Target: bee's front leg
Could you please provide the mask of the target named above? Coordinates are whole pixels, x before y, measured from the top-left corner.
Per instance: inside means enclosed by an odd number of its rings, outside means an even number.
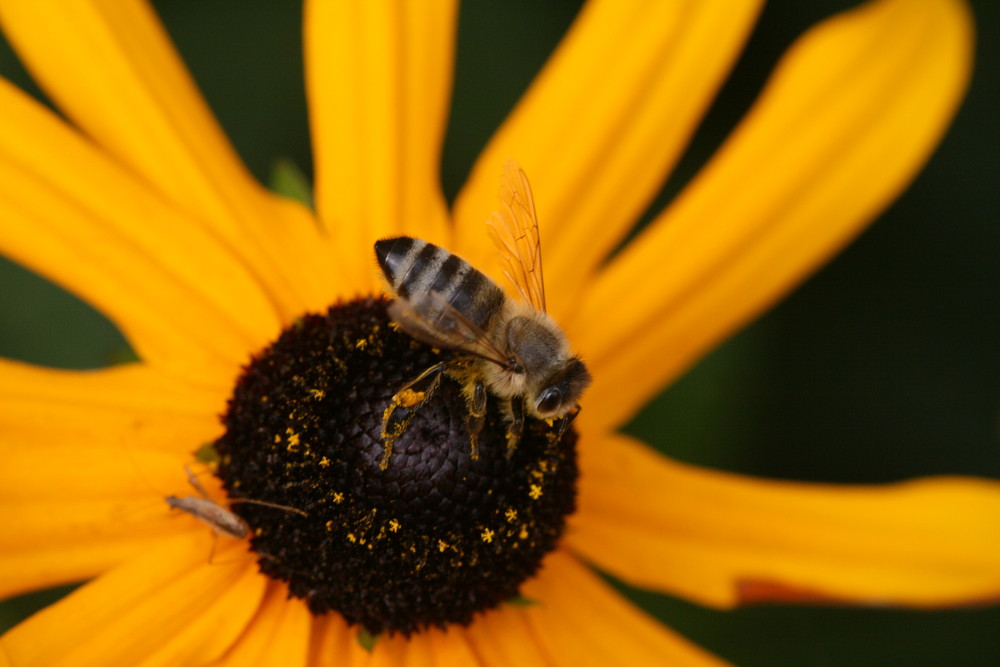
[[[463,391],[466,401],[466,410],[465,425],[471,446],[471,459],[478,460],[478,437],[483,428],[486,416],[488,395],[484,384],[477,380],[464,386]]]
[[[550,440],[551,444],[557,444],[560,442],[572,423],[579,413],[581,409],[578,404],[574,409],[555,421],[554,426],[558,429],[554,437],[550,435]]]
[[[510,459],[518,444],[523,432],[525,418],[524,413],[524,403],[523,399],[515,397],[509,402],[509,419],[506,436],[507,445],[506,458]]]
[[[439,386],[442,373],[447,368],[448,362],[442,362],[432,366],[408,383],[393,396],[383,414],[383,421],[381,435],[384,450],[379,466],[382,470],[387,469],[396,440],[405,432],[417,410],[429,399],[433,396]]]

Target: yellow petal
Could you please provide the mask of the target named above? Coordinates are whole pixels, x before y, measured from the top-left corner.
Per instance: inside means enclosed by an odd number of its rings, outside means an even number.
[[[569,325],[573,339],[597,371],[588,401],[599,406],[601,423],[620,424],[706,350],[774,302],[850,240],[901,192],[930,154],[947,125],[964,90],[970,66],[972,26],[964,4],[949,0],[889,0],[869,3],[819,25],[800,39],[783,59],[755,107],[704,171],[661,217],[611,263],[588,292],[578,319]]]
[[[9,40],[39,85],[69,118],[178,202],[189,202],[193,211],[210,212],[222,219],[228,218],[216,187],[244,186],[247,179],[236,156],[216,124],[148,4],[131,0],[112,3],[81,0],[46,2],[31,3],[5,2],[0,5],[0,18]]]
[[[165,452],[69,442],[57,445],[43,442],[11,443],[5,439],[0,445],[3,465],[0,469],[0,595],[8,595],[91,577],[148,548],[165,535],[192,529],[193,525],[176,513],[171,513],[164,499],[167,495],[188,495],[192,493],[183,468],[189,457]]]
[[[190,415],[197,389],[168,379],[138,364],[99,371],[60,371],[4,361],[0,366],[0,427],[4,435],[0,449],[0,571],[0,591],[10,594],[91,577],[143,550],[164,535],[202,526],[186,516],[168,510],[164,496],[192,494],[183,466],[192,462],[192,451],[218,433],[217,419],[206,414]]]
[[[184,465],[189,462],[189,456],[146,449],[131,450],[98,444],[74,443],[55,445],[44,443],[34,447],[14,447],[5,442],[0,445],[4,463],[0,471],[0,499],[69,501],[76,500],[127,497],[160,497],[188,489]]]
[[[534,631],[528,620],[522,612],[514,606],[505,605],[496,610],[477,616],[473,622],[464,632],[484,667],[507,667],[511,665],[526,665],[539,666],[559,664],[557,658],[547,653],[547,647],[535,637]]]
[[[352,649],[352,664],[363,664],[372,667],[462,667],[480,664],[479,658],[472,650],[463,634],[455,628],[444,629],[430,628],[408,638],[401,635],[379,636],[370,655],[364,655],[363,649]],[[357,630],[353,629],[351,634],[356,634]],[[355,640],[355,646],[359,646]]]
[[[268,342],[279,329],[278,317],[255,276],[217,238],[177,210],[59,121],[52,113],[0,79],[0,125],[18,130],[0,134],[0,251],[78,295],[105,313],[122,329],[142,358],[175,372],[189,372],[195,377],[228,382],[237,366],[246,360],[248,351]]]
[[[315,160],[317,208],[326,225],[334,232],[339,250],[338,260],[345,268],[349,289],[366,291],[378,288],[372,260],[372,245],[378,238],[405,233],[437,243],[449,243],[445,205],[438,181],[440,152],[450,94],[456,3],[448,0],[419,3],[351,3],[314,1],[306,3],[305,31],[308,93]]]
[[[349,627],[340,615],[334,613],[315,619],[308,663],[312,667],[324,667],[335,664],[345,667],[399,667],[403,665],[410,667],[439,667],[453,665],[457,667],[481,664],[481,656],[477,653],[459,630],[453,627],[445,631],[435,628],[428,629],[408,638],[401,635],[380,635],[370,653],[361,646],[357,639],[358,626]]]
[[[481,156],[456,203],[458,251],[479,266],[492,268],[492,252],[483,227],[487,215],[497,208],[498,177],[507,158],[519,160],[532,183],[540,219],[551,311],[560,317],[562,309],[573,306],[577,288],[631,228],[658,190],[689,140],[693,130],[738,53],[754,21],[761,3],[756,0],[689,0],[682,2],[595,0],[588,2],[553,56]]]
[[[325,667],[329,665],[341,665],[345,667],[349,667],[354,664],[363,664],[362,659],[364,652],[355,639],[356,631],[349,628],[345,620],[339,614],[327,614],[313,619],[309,650],[309,659],[307,663],[309,667]]]
[[[370,652],[363,648],[357,638],[359,630],[357,626],[349,626],[340,614],[333,613],[314,619],[309,662],[310,667],[325,667],[329,665],[339,665],[345,667],[370,667],[385,665],[396,667],[407,664],[405,660],[407,640],[399,635],[378,637],[374,649]],[[427,641],[421,633],[411,638],[416,644]]]
[[[68,445],[83,450],[92,445],[117,451],[116,459],[142,449],[158,449],[188,455],[204,443],[212,441],[222,434],[218,416],[224,409],[229,388],[208,388],[177,380],[144,364],[132,364],[92,371],[71,371],[46,368],[0,359],[0,428],[6,445],[36,450],[53,445]]]
[[[625,600],[595,574],[563,551],[546,556],[541,575],[524,586],[524,596],[539,602],[521,610],[531,626],[533,634],[557,665],[661,665],[701,667],[718,666],[725,664],[661,625]]]
[[[259,273],[267,293],[287,321],[317,299],[312,286],[318,282],[328,289],[324,301],[330,301],[334,269],[328,258],[329,244],[302,209],[269,195],[252,180],[218,126],[150,7],[142,0],[124,0],[109,3],[96,0],[43,0],[31,3],[0,1],[0,24],[20,57],[49,97],[79,127],[158,190],[182,212],[207,224]]]
[[[435,628],[427,631],[427,641],[420,653],[420,659],[410,655],[407,664],[421,665],[425,667],[463,667],[482,664],[482,658],[457,627],[453,626],[444,631]]]
[[[169,536],[190,531],[176,523],[168,525],[159,520],[153,521],[144,516],[152,506],[146,504],[141,507],[107,503],[102,507],[75,508],[69,503],[50,503],[33,508],[36,515],[43,516],[47,513],[58,516],[62,520],[75,522],[77,526],[89,525],[95,528],[87,534],[90,539],[78,542],[70,541],[55,545],[31,546],[25,549],[4,546],[4,551],[0,555],[0,599],[12,596],[89,579],[153,549]],[[109,515],[122,514],[123,511],[136,521],[120,522],[114,535],[101,532],[98,528],[106,526]],[[16,521],[11,521],[6,514],[0,521],[0,529],[22,529]],[[24,515],[26,509],[21,506],[9,506],[5,503],[4,511]],[[67,526],[59,525],[56,530],[61,531]]]
[[[302,599],[290,599],[286,586],[271,582],[256,615],[218,664],[234,667],[270,667],[276,665],[306,666],[313,618]]]
[[[216,560],[209,564],[212,542],[208,529],[165,542],[158,548],[110,572],[25,621],[0,638],[0,647],[18,667],[69,665],[76,667],[152,664],[187,664],[209,662],[221,656],[252,618],[263,595],[266,579],[258,574],[252,558],[216,553]]]
[[[844,487],[758,480],[678,464],[623,436],[613,436],[583,450],[579,509],[567,538],[569,547],[600,567],[635,585],[661,590],[713,606],[730,607],[744,600],[773,597],[929,607],[969,604],[1000,597],[1000,483],[969,478],[931,478],[889,485]]]

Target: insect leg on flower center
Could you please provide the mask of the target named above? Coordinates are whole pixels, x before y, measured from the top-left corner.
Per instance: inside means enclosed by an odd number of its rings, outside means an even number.
[[[432,243],[404,236],[384,239],[375,243],[376,258],[394,298],[388,313],[402,330],[420,342],[457,353],[452,361],[435,364],[405,385],[393,396],[384,412],[381,436],[384,450],[379,468],[388,468],[395,442],[406,430],[416,411],[435,394],[443,374],[461,383],[466,404],[465,425],[470,441],[472,459],[478,458],[478,436],[483,427],[489,394],[499,399],[507,424],[507,456],[511,455],[520,440],[526,416],[546,420],[560,420],[559,433],[564,433],[579,409],[578,400],[592,379],[581,359],[572,353],[563,331],[546,312],[538,222],[531,191],[524,172],[512,161],[507,161],[501,182],[500,209],[487,220],[488,231],[505,265],[504,272],[517,289],[521,299],[509,298],[493,281],[462,258]]]

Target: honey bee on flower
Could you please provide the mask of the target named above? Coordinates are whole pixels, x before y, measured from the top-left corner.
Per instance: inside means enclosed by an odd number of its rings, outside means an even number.
[[[386,448],[380,467],[388,466],[395,440],[404,432],[416,410],[434,395],[444,374],[462,383],[467,412],[465,422],[474,458],[478,457],[477,441],[484,422],[489,394],[501,400],[507,424],[506,440],[509,455],[521,438],[526,416],[544,420],[559,420],[560,433],[564,432],[579,409],[578,400],[592,379],[580,356],[573,354],[563,331],[546,312],[540,236],[537,215],[526,175],[514,161],[506,163],[500,192],[501,208],[488,220],[489,230],[506,267],[504,272],[517,289],[521,300],[510,298],[493,281],[462,258],[432,243],[404,236],[385,239],[374,243],[378,263],[395,297],[388,313],[404,331],[424,343],[461,353],[454,359],[434,364],[399,390],[384,413],[382,436]]]

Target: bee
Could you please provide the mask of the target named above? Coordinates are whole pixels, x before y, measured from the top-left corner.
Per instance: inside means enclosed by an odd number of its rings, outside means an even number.
[[[473,460],[478,458],[478,436],[484,425],[489,394],[499,399],[506,422],[506,456],[512,455],[522,434],[526,416],[558,423],[560,439],[579,410],[578,401],[592,379],[582,359],[573,353],[562,330],[546,312],[539,228],[530,186],[522,169],[512,160],[505,165],[500,188],[500,209],[487,219],[487,231],[499,251],[505,274],[517,289],[521,299],[510,298],[493,281],[462,258],[432,243],[404,236],[380,240],[374,244],[377,261],[394,299],[387,309],[391,318],[403,331],[421,342],[457,353],[453,359],[433,365],[400,389],[392,398],[384,412],[381,435],[384,451],[379,468],[387,469],[395,441],[404,433],[417,410],[434,395],[444,374],[460,382],[466,405],[465,427],[470,439]]]

